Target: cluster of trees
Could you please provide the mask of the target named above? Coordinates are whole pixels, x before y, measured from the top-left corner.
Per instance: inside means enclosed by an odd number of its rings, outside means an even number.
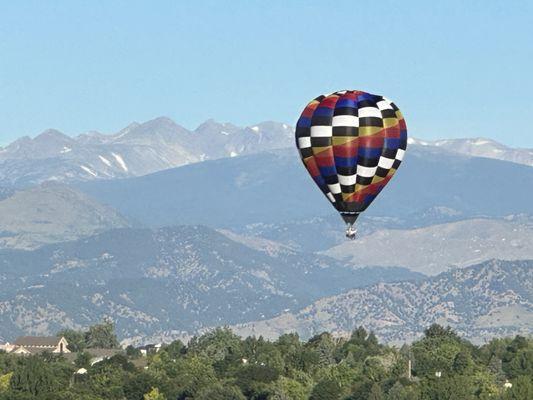
[[[242,339],[227,329],[221,328],[191,340],[187,345],[177,341],[163,347],[159,352],[143,357],[131,347],[124,353],[89,367],[86,375],[74,374],[77,367],[59,355],[44,354],[28,357],[0,354],[0,400],[114,400],[214,400],[305,400],[463,400],[478,399],[533,400],[533,340],[519,336],[507,339],[495,339],[483,346],[476,346],[460,338],[450,329],[435,325],[427,329],[422,339],[399,349],[380,344],[374,335],[361,328],[355,330],[349,338],[338,339],[325,332],[303,343],[296,334],[285,334],[274,342],[252,337]]]
[[[118,348],[120,345],[116,335],[113,322],[106,319],[102,323],[91,326],[87,331],[80,331],[69,329],[62,330],[56,335],[59,337],[65,337],[68,343],[69,350],[73,352],[82,352],[88,348]]]

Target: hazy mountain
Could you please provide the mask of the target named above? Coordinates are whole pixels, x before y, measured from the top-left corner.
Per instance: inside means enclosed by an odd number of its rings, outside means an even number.
[[[284,223],[291,220],[307,219],[333,214],[333,208],[313,183],[293,149],[203,162],[135,178],[110,181],[93,181],[80,184],[79,188],[100,201],[116,208],[122,213],[151,226],[182,224],[202,224],[218,227],[232,227],[258,223]],[[530,193],[533,186],[533,168],[517,164],[484,158],[470,157],[412,145],[398,173],[360,220],[362,224],[366,217],[388,217],[417,224],[422,221],[426,224],[479,216],[503,216],[511,214],[533,214],[533,204],[530,200]]]
[[[65,326],[85,326],[96,322],[106,315],[112,317],[117,323],[119,332],[123,337],[172,331],[192,333],[206,326],[235,323],[271,317],[285,310],[300,308],[321,297],[379,282],[418,278],[422,275],[399,268],[358,269],[324,256],[300,253],[281,247],[273,250],[256,242],[251,247],[235,241],[223,234],[204,227],[182,226],[153,231],[145,229],[125,229],[109,231],[86,239],[46,246],[33,251],[0,250],[0,338],[10,338],[24,332],[28,334],[50,334]]]
[[[433,141],[428,141],[411,138],[408,144],[416,144],[424,146],[433,146],[453,152],[478,157],[483,157],[497,159],[526,165],[533,166],[533,149],[528,149],[512,148],[490,139],[484,138],[449,139]]]
[[[0,187],[0,201],[5,199],[11,196],[15,193],[15,190],[13,188],[9,187]]]
[[[229,123],[220,123],[209,119],[192,132],[166,117],[160,117],[143,123],[134,122],[116,133],[107,135],[97,132],[89,132],[72,138],[56,130],[50,129],[33,138],[23,137],[0,150],[0,185],[28,186],[48,180],[67,182],[120,178],[138,176],[205,160],[229,157],[294,146],[293,128],[286,124],[271,122],[265,122],[249,127],[239,127]],[[453,152],[471,156],[493,158],[533,166],[533,149],[513,149],[487,138],[429,141],[410,139],[410,144],[430,147],[439,151]]]
[[[346,242],[340,218],[312,182],[295,152],[292,127],[272,121],[245,128],[209,120],[191,132],[165,117],[142,123],[133,123],[111,136],[94,131],[73,138],[51,129],[33,139],[23,137],[0,151],[0,249],[0,339],[23,333],[50,334],[62,327],[85,327],[107,315],[116,320],[122,337],[153,335],[169,337],[196,332],[217,325],[261,321],[239,327],[240,331],[274,335],[285,329],[297,329],[305,335],[330,328],[342,333],[361,323],[388,340],[409,339],[431,322],[449,323],[471,337],[526,332],[531,325],[531,262],[494,262],[447,273],[417,284],[418,270],[433,274],[453,266],[463,266],[489,259],[533,259],[533,203],[530,198],[533,179],[529,150],[512,149],[484,139],[425,142],[412,140],[402,167],[392,182],[358,221],[360,236],[356,242]],[[365,285],[412,279],[411,283],[382,284],[363,290]],[[156,230],[132,228],[133,222]],[[181,224],[210,226],[169,227]],[[6,248],[35,249],[30,251],[10,250]]]
[[[13,193],[0,201],[0,248],[33,248],[42,244],[75,239],[80,237],[87,236],[110,229],[129,226],[128,222],[114,210],[100,204],[79,191],[64,185],[48,183],[41,186]]]
[[[280,242],[295,249],[312,252],[327,250],[332,247],[347,242],[342,228],[343,224],[338,213],[332,211],[329,215],[321,217],[312,217],[296,219],[289,219],[285,221],[271,223],[267,222],[250,224],[240,227],[233,228],[236,232],[249,237],[259,237]],[[384,229],[410,229],[461,220],[466,217],[456,210],[445,207],[434,206],[425,211],[414,215],[388,216],[363,215],[357,220],[358,239]]]
[[[283,314],[273,319],[232,327],[241,335],[261,335],[272,338],[286,332],[297,331],[305,338],[326,330],[345,336],[359,325],[373,331],[382,339],[391,342],[401,342],[413,340],[432,323],[451,326],[461,335],[477,341],[492,337],[519,334],[529,335],[533,333],[533,261],[490,261],[479,265],[447,272],[419,282],[381,283],[370,287],[351,290],[342,294],[321,299],[297,312]]]
[[[26,136],[20,138],[3,149],[0,153],[0,160],[9,159],[41,159],[55,157],[59,154],[63,154],[68,153],[76,141],[70,137],[54,129],[48,129],[32,139]]]
[[[401,266],[429,275],[433,275],[444,271],[451,267],[462,267],[495,258],[506,260],[533,259],[533,219],[516,217],[502,220],[473,219],[409,230],[384,229],[368,235],[359,237],[355,242],[344,242],[326,251],[326,255],[360,265]]]
[[[67,182],[100,179],[110,179],[144,175],[149,173],[205,160],[248,154],[275,148],[287,147],[293,143],[293,129],[287,125],[273,122],[266,122],[250,127],[237,127],[233,125],[208,120],[193,131],[189,131],[168,118],[162,117],[140,124],[134,122],[114,135],[106,135],[96,132],[92,132],[72,138],[54,130],[47,130],[33,139],[25,136],[0,150],[0,185],[26,186],[46,181],[58,181]]]

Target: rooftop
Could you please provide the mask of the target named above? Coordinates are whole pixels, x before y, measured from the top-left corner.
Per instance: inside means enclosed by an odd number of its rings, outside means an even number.
[[[30,347],[54,347],[58,346],[60,341],[61,341],[62,337],[56,337],[52,336],[48,337],[26,336],[23,336],[17,338],[14,344],[17,346]]]

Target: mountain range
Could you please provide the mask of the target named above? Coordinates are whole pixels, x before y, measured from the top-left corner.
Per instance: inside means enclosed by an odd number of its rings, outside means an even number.
[[[435,275],[453,267],[463,267],[491,259],[510,260],[533,259],[533,219],[524,217],[509,217],[502,219],[470,219],[413,229],[382,229],[365,236],[353,243],[344,242],[325,251],[326,255],[358,265],[373,265],[378,260],[380,266],[402,266],[429,275]]]
[[[239,127],[232,124],[208,120],[193,130],[188,130],[165,116],[141,123],[133,122],[116,133],[106,134],[91,132],[72,137],[54,129],[48,129],[34,138],[25,136],[0,149],[0,186],[12,186],[25,187],[48,181],[68,182],[111,179],[138,176],[201,161],[255,153],[273,149],[291,147],[294,143],[293,128],[287,124],[269,121],[246,127]],[[471,156],[491,158],[533,166],[533,149],[513,149],[486,138],[441,140],[433,142],[410,138],[410,144]]]
[[[526,165],[533,166],[533,149],[523,149],[511,148],[493,140],[479,137],[480,138],[450,139],[431,141],[416,139],[409,139],[409,144],[417,144],[423,146],[430,146],[461,154],[477,157],[481,157],[497,159]]]
[[[36,335],[51,334],[64,327],[78,328],[96,323],[105,315],[116,322],[120,337],[154,334],[164,331],[186,332],[191,335],[203,327],[224,324],[229,324],[271,317],[284,310],[298,309],[319,298],[382,281],[415,280],[424,276],[402,268],[360,268],[319,255],[303,253],[280,247],[265,246],[264,242],[245,243],[237,237],[199,226],[180,226],[156,230],[128,228],[110,231],[75,241],[45,246],[33,251],[9,250],[0,251],[0,278],[2,289],[0,296],[0,339],[23,333]]]
[[[153,227],[177,224],[203,224],[215,227],[230,227],[261,223],[278,223],[327,215],[334,212],[329,202],[314,185],[293,149],[285,149],[232,158],[207,161],[130,179],[82,182],[75,186],[102,203],[112,206],[124,215]],[[511,214],[533,214],[533,203],[529,199],[533,180],[533,168],[519,164],[479,157],[469,157],[432,148],[413,145],[409,149],[401,168],[392,182],[366,212],[363,216],[386,217],[407,220],[414,224],[426,217],[426,222],[434,223],[436,218],[444,223],[449,218],[456,219],[483,216],[499,217]]]
[[[304,339],[325,331],[345,336],[359,326],[365,327],[387,342],[400,343],[413,340],[420,336],[425,328],[434,323],[450,326],[462,336],[478,342],[497,336],[508,336],[518,334],[531,335],[533,323],[533,261],[502,261],[492,260],[478,265],[446,272],[434,277],[415,282],[381,283],[364,288],[353,289],[339,295],[323,298],[298,311],[284,313],[273,319],[232,326],[237,333],[244,336],[261,335],[267,338],[273,338],[288,332],[298,332]]]
[[[82,328],[108,316],[116,322],[121,338],[137,341],[186,337],[218,325],[229,324],[239,332],[264,334],[269,337],[288,330],[298,330],[304,337],[328,328],[342,335],[359,324],[376,331],[386,341],[410,340],[431,322],[449,324],[471,338],[531,332],[531,270],[533,255],[532,150],[513,149],[484,138],[425,141],[411,138],[403,165],[394,179],[358,221],[359,239],[347,243],[341,219],[310,179],[294,150],[292,126],[269,121],[245,128],[210,120],[191,131],[164,117],[141,123],[133,123],[113,135],[92,132],[72,137],[51,129],[34,138],[21,138],[0,151],[0,339],[10,339],[17,334],[49,334],[65,327]]]
[[[94,132],[71,137],[53,129],[46,130],[35,138],[23,137],[0,150],[0,186],[12,186],[25,187],[47,181],[67,182],[119,178],[144,175],[157,171],[206,160],[253,153],[275,148],[287,147],[293,143],[293,130],[288,125],[274,122],[265,122],[249,127],[238,127],[228,123],[219,123],[212,120],[206,121],[193,131],[188,130],[166,117],[160,117],[143,123],[132,123],[117,133],[108,135]]]

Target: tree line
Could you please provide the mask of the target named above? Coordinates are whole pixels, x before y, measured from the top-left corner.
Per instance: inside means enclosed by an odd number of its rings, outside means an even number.
[[[27,357],[0,353],[0,400],[220,400],[471,400],[475,399],[508,400],[533,400],[533,339],[520,336],[493,340],[481,346],[477,346],[459,337],[452,329],[434,325],[426,329],[421,339],[400,348],[380,344],[375,335],[362,328],[355,329],[349,338],[337,338],[325,332],[303,341],[295,334],[286,334],[273,341],[255,337],[241,338],[226,328],[220,328],[193,339],[187,344],[175,341],[144,357],[134,347],[92,366],[83,351],[96,344],[111,347],[118,345],[112,324],[108,322],[91,328],[86,332],[63,331],[73,350],[79,352],[75,362],[68,362],[63,355],[46,353]],[[76,373],[82,366],[86,372]]]

